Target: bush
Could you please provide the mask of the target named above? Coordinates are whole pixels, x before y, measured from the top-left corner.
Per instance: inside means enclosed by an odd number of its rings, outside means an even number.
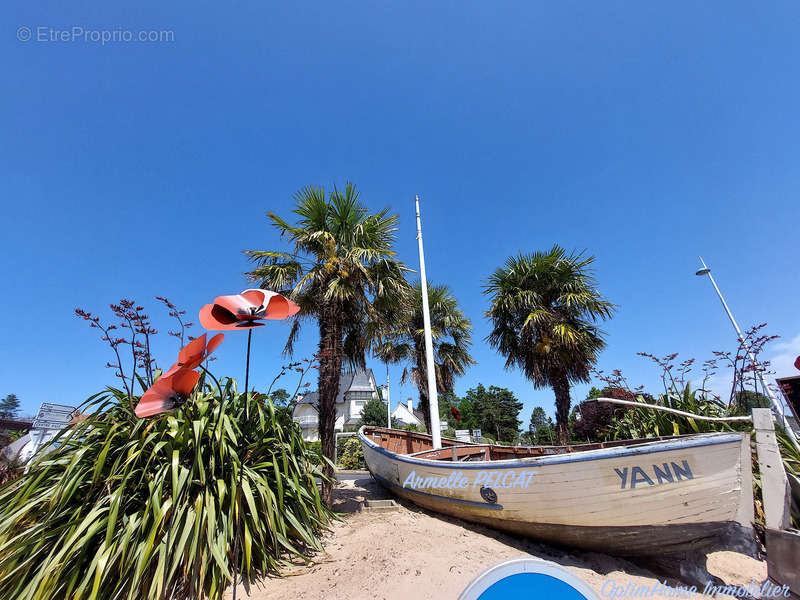
[[[373,426],[382,427],[386,427],[387,423],[387,407],[382,401],[376,398],[371,398],[365,405],[362,410],[359,425]]]
[[[623,405],[617,405],[609,403],[583,402],[576,406],[574,411],[576,418],[572,426],[575,439],[580,442],[590,441],[595,442],[604,441],[608,439],[616,420],[620,419],[630,408]],[[637,401],[637,395],[624,388],[608,386],[600,390],[593,387],[587,399],[603,397],[629,401]],[[653,398],[649,394],[641,396],[641,401],[651,403]]]
[[[342,469],[354,470],[365,469],[366,465],[361,444],[357,436],[352,436],[347,438],[338,445],[337,458],[337,466]]]
[[[22,468],[16,462],[10,461],[3,457],[0,457],[0,486],[16,478],[21,474]]]
[[[419,433],[427,433],[427,431],[423,425],[409,424],[402,426],[402,430]]]
[[[241,550],[237,567],[245,583],[262,574],[278,570],[285,557],[306,557],[320,548],[319,533],[332,516],[317,491],[315,458],[302,439],[300,429],[288,419],[279,417],[272,406],[251,396],[246,407],[245,396],[236,393],[234,380],[223,380],[223,390],[200,387],[182,409],[147,420],[135,418],[127,393],[111,388],[90,398],[82,410],[90,415],[85,421],[66,429],[32,461],[27,472],[0,489],[0,598],[27,600],[58,598],[146,599],[204,597],[219,599],[232,576],[235,536],[241,522]]]
[[[317,440],[318,441],[307,442],[307,444],[309,451],[317,455],[322,455],[321,441]]]

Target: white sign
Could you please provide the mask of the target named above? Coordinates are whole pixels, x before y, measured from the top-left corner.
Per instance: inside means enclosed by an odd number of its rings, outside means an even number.
[[[481,429],[474,429],[473,431],[472,429],[472,434],[473,438],[480,438],[482,437],[482,433]]]
[[[458,441],[469,442],[470,440],[470,435],[469,437],[470,431],[468,430],[456,430],[455,433],[457,442]]]
[[[59,430],[63,429],[78,411],[75,407],[47,403],[43,403],[40,408],[32,424],[32,429],[43,429],[48,430],[52,429]]]
[[[29,435],[31,440],[22,448],[19,457],[21,461],[26,462],[44,445],[55,437],[70,421],[77,411],[75,407],[50,403],[42,403],[36,417],[33,422]]]
[[[53,429],[60,430],[70,421],[77,411],[76,407],[49,403],[42,403],[35,419],[32,424],[32,429]]]

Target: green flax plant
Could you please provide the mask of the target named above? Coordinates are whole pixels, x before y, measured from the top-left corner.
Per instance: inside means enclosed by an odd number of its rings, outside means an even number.
[[[705,421],[643,407],[621,412],[612,425],[610,438],[615,439],[633,439],[710,432],[743,430],[743,424]],[[657,404],[666,408],[670,408],[692,413],[697,415],[714,418],[731,416],[725,403],[712,396],[702,394],[692,388],[687,382],[683,387],[658,397]]]
[[[693,390],[688,377],[695,364],[695,359],[689,359],[676,364],[677,353],[661,357],[642,352],[637,354],[651,360],[660,367],[664,393],[649,401],[658,405],[706,417],[719,418],[735,415],[733,409],[705,388],[716,371],[715,361],[706,361],[702,367],[704,375],[701,385]],[[631,439],[724,431],[741,431],[751,429],[750,425],[741,423],[701,420],[644,407],[635,407],[618,414],[610,429],[610,438],[615,439]],[[647,402],[640,389],[631,391],[623,375],[618,369],[606,376],[598,372],[599,379],[609,385],[628,392],[640,402]]]
[[[128,391],[110,388],[89,398],[82,408],[88,418],[63,430],[56,439],[37,454],[24,475],[0,487],[0,597],[18,600],[208,598],[219,599],[232,578],[235,536],[241,519],[242,548],[237,567],[247,587],[255,577],[280,570],[287,560],[305,559],[321,548],[320,535],[333,515],[322,501],[316,480],[320,477],[319,459],[302,440],[301,430],[285,412],[277,411],[263,396],[238,394],[234,379],[224,379],[214,386],[201,384],[181,409],[149,420],[137,419],[131,410]]]

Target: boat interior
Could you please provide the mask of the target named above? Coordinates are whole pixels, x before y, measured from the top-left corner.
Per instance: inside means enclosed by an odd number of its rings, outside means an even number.
[[[493,444],[468,443],[448,438],[442,438],[442,448],[434,450],[431,435],[408,431],[377,427],[365,427],[363,432],[366,437],[390,452],[404,455],[433,460],[468,462],[473,461],[491,461],[554,455],[640,444],[664,440],[678,439],[687,436],[664,436],[656,438],[635,439],[560,446],[508,446]]]

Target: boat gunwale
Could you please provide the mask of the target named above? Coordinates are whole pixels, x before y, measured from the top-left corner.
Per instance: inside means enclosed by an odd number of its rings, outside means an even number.
[[[714,432],[682,436],[678,439],[664,440],[656,440],[629,445],[542,456],[482,461],[455,461],[428,459],[392,452],[373,441],[365,433],[366,429],[385,429],[365,425],[358,429],[358,436],[361,441],[377,452],[398,461],[422,466],[464,470],[469,469],[506,468],[541,466],[617,458],[642,455],[675,450],[731,443],[741,443],[747,434],[742,432]],[[444,452],[451,450],[453,446],[441,448]],[[477,444],[464,444],[468,446]]]

